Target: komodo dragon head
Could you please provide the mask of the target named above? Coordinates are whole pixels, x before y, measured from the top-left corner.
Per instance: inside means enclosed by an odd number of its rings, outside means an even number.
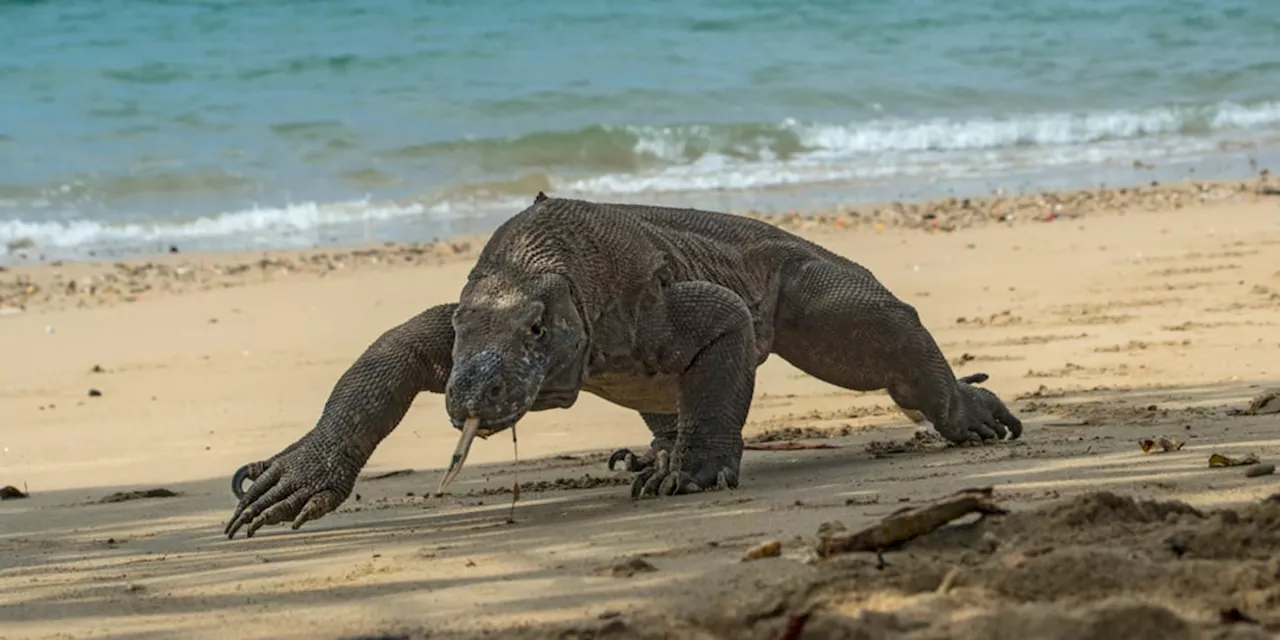
[[[453,319],[455,334],[451,372],[445,388],[445,407],[455,428],[462,429],[467,419],[479,419],[478,435],[483,438],[514,426],[537,402],[538,408],[569,407],[575,402],[585,376],[587,330],[568,278],[558,269],[548,267],[546,247],[529,228],[516,221],[491,238],[463,288]]]

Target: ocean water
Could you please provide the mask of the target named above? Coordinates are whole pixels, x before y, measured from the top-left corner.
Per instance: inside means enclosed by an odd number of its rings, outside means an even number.
[[[957,192],[1130,183],[1183,176],[1236,177],[1276,159],[1280,141],[1280,10],[1263,0],[992,0],[946,1],[688,0],[499,2],[495,0],[199,0],[0,0],[0,254],[71,258],[181,249],[242,249],[434,237],[484,231],[529,203],[537,191],[599,199],[764,210]]]

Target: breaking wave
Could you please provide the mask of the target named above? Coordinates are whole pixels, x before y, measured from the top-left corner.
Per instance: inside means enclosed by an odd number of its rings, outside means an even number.
[[[1124,163],[1193,156],[1220,149],[1226,140],[1280,136],[1280,102],[1161,107],[1143,110],[1029,114],[1006,117],[903,119],[885,115],[844,125],[790,120],[768,124],[713,124],[594,126],[574,131],[539,133],[500,139],[468,139],[413,145],[373,153],[381,172],[391,174],[424,164],[475,167],[486,177],[460,183],[435,185],[419,196],[400,203],[373,199],[254,208],[191,219],[117,223],[65,213],[52,217],[48,202],[0,191],[0,247],[71,248],[108,245],[142,245],[216,239],[237,239],[224,244],[248,246],[308,243],[332,228],[399,219],[445,221],[477,214],[510,214],[524,207],[537,189],[577,196],[606,198],[670,192],[748,190],[839,181],[998,176],[1010,172],[1077,164]],[[151,184],[131,179],[131,196]],[[158,181],[167,195],[176,187]]]

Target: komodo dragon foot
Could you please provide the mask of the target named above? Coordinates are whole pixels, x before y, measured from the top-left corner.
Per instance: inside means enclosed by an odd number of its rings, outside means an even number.
[[[658,450],[654,457],[654,464],[637,473],[631,488],[632,499],[696,493],[713,490],[731,489],[738,487],[738,472],[735,465],[731,466],[711,459],[703,461],[695,466],[693,472],[677,470],[680,465],[668,451]]]

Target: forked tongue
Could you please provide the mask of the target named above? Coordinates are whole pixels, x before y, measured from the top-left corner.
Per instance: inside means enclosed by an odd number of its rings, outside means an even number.
[[[471,445],[479,430],[480,419],[473,417],[466,420],[462,429],[461,435],[452,457],[450,464],[436,492],[437,497],[442,495],[445,487],[453,481],[460,472],[467,456]]]

